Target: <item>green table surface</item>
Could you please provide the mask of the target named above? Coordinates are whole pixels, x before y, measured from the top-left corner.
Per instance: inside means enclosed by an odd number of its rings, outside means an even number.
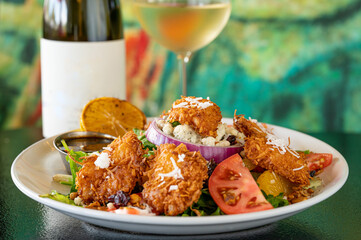
[[[12,181],[10,174],[10,168],[13,161],[21,151],[42,138],[41,130],[37,128],[24,128],[24,129],[0,131],[0,221],[1,239],[121,239],[313,239],[361,239],[361,134],[331,133],[319,133],[311,135],[326,142],[335,148],[346,158],[350,170],[348,180],[341,190],[328,199],[296,215],[272,224],[253,229],[230,233],[194,236],[164,236],[117,231],[95,226],[65,215],[36,202],[26,196],[18,190]]]

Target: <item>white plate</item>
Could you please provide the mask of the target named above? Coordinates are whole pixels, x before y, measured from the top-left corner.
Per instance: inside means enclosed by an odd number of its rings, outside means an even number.
[[[309,150],[317,152],[323,152],[332,153],[334,157],[333,162],[320,176],[323,180],[325,185],[317,195],[308,200],[291,205],[275,209],[259,212],[243,214],[218,216],[194,217],[145,216],[129,215],[119,215],[112,213],[73,206],[69,205],[46,198],[40,198],[39,195],[49,193],[52,189],[65,194],[69,193],[69,188],[65,186],[52,181],[52,175],[59,173],[65,173],[65,169],[58,153],[54,148],[52,142],[55,137],[44,139],[32,145],[19,154],[13,163],[11,169],[11,173],[12,179],[15,184],[24,194],[38,202],[70,216],[97,225],[114,229],[138,232],[160,234],[177,234],[181,235],[215,233],[227,232],[251,228],[271,223],[288,217],[304,210],[328,198],[338,191],[346,182],[348,175],[348,166],[343,156],[336,150],[327,144],[311,136],[292,130],[276,126],[272,126],[276,135],[285,138],[291,137],[291,146],[299,150]],[[230,123],[232,119],[225,119],[225,123]]]

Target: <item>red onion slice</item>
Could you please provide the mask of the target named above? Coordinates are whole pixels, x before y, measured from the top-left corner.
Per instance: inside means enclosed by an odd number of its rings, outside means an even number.
[[[230,146],[226,147],[218,146],[208,146],[200,144],[196,144],[179,140],[166,134],[159,129],[155,119],[150,125],[148,129],[145,134],[148,140],[154,144],[158,145],[166,143],[171,143],[177,145],[177,146],[182,143],[186,146],[189,151],[199,151],[203,157],[207,160],[214,159],[215,163],[219,163],[231,156],[238,153],[242,150],[242,146]]]

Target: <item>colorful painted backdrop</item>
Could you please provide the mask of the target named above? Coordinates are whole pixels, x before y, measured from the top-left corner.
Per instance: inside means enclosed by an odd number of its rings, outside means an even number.
[[[238,114],[242,113],[262,121],[296,129],[303,131],[334,131],[361,132],[361,30],[361,0],[232,0],[232,16],[223,32],[214,42],[194,54],[188,66],[189,86],[189,95],[206,97],[208,96],[220,106],[224,117],[231,117],[236,109]],[[41,35],[42,0],[0,0],[0,128],[14,128],[29,125],[41,125],[39,39]],[[134,17],[129,2],[125,0],[123,4],[127,57],[127,99],[145,111],[147,116],[155,116],[171,106],[172,101],[180,96],[176,56],[155,43],[141,30],[137,21]]]

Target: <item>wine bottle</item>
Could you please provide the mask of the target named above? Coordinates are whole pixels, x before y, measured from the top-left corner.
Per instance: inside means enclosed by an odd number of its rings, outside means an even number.
[[[79,129],[79,121],[82,108],[91,99],[104,96],[125,99],[126,90],[125,71],[125,46],[123,36],[123,30],[120,0],[44,0],[43,11],[43,36],[40,42],[41,54],[41,80],[43,137],[49,137],[64,132]]]

